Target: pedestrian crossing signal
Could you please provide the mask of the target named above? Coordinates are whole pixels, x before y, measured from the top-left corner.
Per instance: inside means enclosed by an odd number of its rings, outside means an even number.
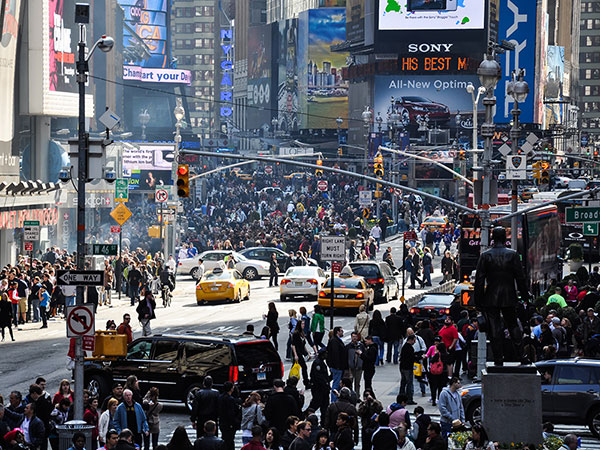
[[[189,197],[189,193],[190,189],[189,184],[189,165],[183,164],[178,166],[177,173],[177,193],[179,197],[185,198]]]
[[[462,306],[468,308],[475,307],[474,297],[473,293],[473,289],[466,289],[462,290],[460,295],[461,303]]]

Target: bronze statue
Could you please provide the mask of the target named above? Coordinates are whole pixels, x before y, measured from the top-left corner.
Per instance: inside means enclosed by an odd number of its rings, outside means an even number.
[[[479,258],[476,272],[474,288],[474,296],[476,307],[484,316],[493,352],[495,365],[503,366],[504,358],[503,350],[504,328],[508,329],[521,361],[524,362],[521,349],[522,332],[518,322],[516,308],[518,303],[517,286],[523,300],[529,300],[530,296],[527,288],[525,274],[518,253],[506,247],[506,230],[502,227],[495,227],[492,233],[493,247],[482,253]]]

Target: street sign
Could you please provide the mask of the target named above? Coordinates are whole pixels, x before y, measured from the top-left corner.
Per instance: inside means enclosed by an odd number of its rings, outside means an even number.
[[[66,313],[67,337],[94,336],[95,333],[94,304],[83,304],[74,306],[66,307]]]
[[[62,286],[103,286],[104,282],[104,271],[100,270],[96,271],[74,270],[57,270],[57,285]]]
[[[113,225],[110,228],[111,233],[119,233],[121,232],[121,228],[122,227]]]
[[[167,190],[163,188],[156,188],[155,193],[155,201],[159,203],[163,203],[167,202],[169,198],[169,194]]]
[[[117,251],[118,247],[117,244],[91,244],[92,249],[91,253],[94,255],[115,256],[117,255]]]
[[[162,217],[160,213],[158,215],[158,221],[161,222],[161,221],[165,222],[173,222],[175,219],[175,212],[173,211],[169,211],[165,210],[162,215]]]
[[[371,205],[372,203],[372,191],[370,190],[362,190],[364,191],[359,191],[359,204],[360,206],[364,206],[366,207]]]
[[[346,261],[346,240],[344,236],[321,236],[321,260],[326,261]]]
[[[331,266],[334,273],[341,273],[342,267],[342,263],[340,262],[332,262]]]
[[[597,236],[598,234],[598,223],[587,223],[585,224],[584,225],[583,232],[584,236]]]
[[[33,250],[33,242],[25,242],[24,245],[24,251],[28,252],[32,252]]]
[[[111,217],[121,226],[132,216],[131,212],[123,203],[119,203],[110,213]]]
[[[95,336],[82,336],[82,348],[84,351],[88,351],[93,352],[95,349]]]
[[[523,180],[527,179],[527,173],[526,169],[527,165],[527,160],[525,156],[521,155],[506,155],[506,179],[511,180]]]
[[[327,191],[328,189],[328,182],[325,180],[319,180],[317,184],[317,189],[322,192]]]
[[[120,202],[128,202],[129,184],[129,179],[117,179],[115,182],[115,201]]]
[[[24,221],[24,234],[23,238],[27,241],[40,241],[40,221]]]
[[[566,207],[566,223],[596,223],[600,222],[600,207]]]
[[[270,175],[273,173],[273,167],[269,165],[267,166],[265,166],[264,170],[265,174]]]

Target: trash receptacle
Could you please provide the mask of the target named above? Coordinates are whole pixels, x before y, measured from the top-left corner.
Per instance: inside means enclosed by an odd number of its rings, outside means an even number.
[[[57,430],[59,438],[59,450],[67,450],[73,445],[72,438],[75,432],[81,432],[85,435],[86,441],[85,450],[92,450],[92,431],[95,426],[87,424],[85,421],[77,420],[71,420],[62,425],[57,425]]]

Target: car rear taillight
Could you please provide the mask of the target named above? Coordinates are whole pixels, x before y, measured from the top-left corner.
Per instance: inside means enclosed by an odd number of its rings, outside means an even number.
[[[290,283],[291,280],[287,279],[283,279],[280,281],[280,285],[285,285],[289,283]]]
[[[450,309],[447,308],[440,311],[444,314],[448,314],[446,315],[450,314]]]
[[[322,298],[326,297],[326,295],[324,291],[320,291],[319,293],[319,297],[324,297]]]
[[[318,283],[319,282],[315,279],[310,279],[306,281],[312,285],[317,285]]]
[[[228,286],[230,288],[234,288],[235,286],[235,284],[233,283],[229,283]]]
[[[377,282],[381,284],[385,283],[384,282],[384,279],[383,278],[379,278],[378,280],[377,278]]]
[[[237,383],[239,376],[239,371],[238,366],[230,366],[229,369],[229,381],[233,383]]]
[[[411,314],[418,314],[420,312],[420,308],[411,308],[410,311]]]
[[[362,293],[358,293],[356,296],[357,299],[360,299],[364,298],[364,294]]]
[[[284,372],[284,365],[282,361],[280,364],[280,367],[281,371],[280,378],[283,378]]]
[[[372,284],[382,284],[384,283],[384,279],[383,278],[380,278],[376,279],[366,279],[367,283]]]

